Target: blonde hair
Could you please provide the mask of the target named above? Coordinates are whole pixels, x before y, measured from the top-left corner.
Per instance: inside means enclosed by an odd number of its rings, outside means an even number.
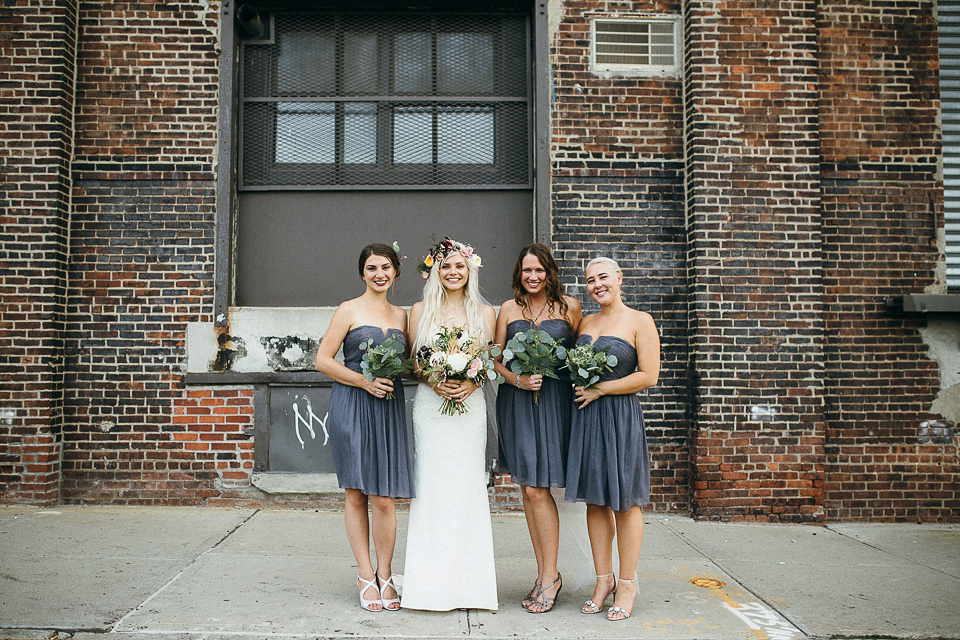
[[[593,259],[589,261],[584,270],[584,274],[593,266],[597,264],[603,264],[613,269],[615,273],[623,275],[622,269],[616,261],[608,257],[602,256]],[[618,296],[622,302],[623,299],[622,287],[618,292]]]
[[[413,351],[417,350],[427,342],[430,336],[432,326],[443,326],[445,318],[441,312],[446,301],[447,293],[441,281],[439,274],[440,267],[451,257],[461,255],[458,251],[442,261],[435,262],[430,271],[423,289],[423,312],[419,321]],[[488,333],[483,316],[483,303],[479,292],[478,277],[479,266],[472,260],[464,258],[467,266],[468,276],[463,295],[467,322],[466,333],[479,336],[485,343],[493,338]]]
[[[610,257],[600,256],[589,261],[584,270],[585,273],[591,267],[596,264],[605,264],[609,266],[617,273],[622,274],[622,270],[618,263]]]

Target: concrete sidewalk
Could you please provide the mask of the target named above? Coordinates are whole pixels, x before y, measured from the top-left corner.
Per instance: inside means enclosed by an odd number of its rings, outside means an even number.
[[[665,514],[649,513],[638,574],[640,591],[631,620],[614,623],[578,612],[591,590],[588,563],[579,545],[581,532],[563,532],[560,566],[566,583],[553,612],[532,616],[517,604],[531,584],[535,569],[523,515],[493,516],[501,610],[430,613],[412,611],[368,613],[357,607],[354,563],[343,529],[341,512],[198,508],[62,507],[48,509],[0,507],[0,638],[114,638],[118,640],[276,638],[384,638],[703,638],[720,640],[770,638],[960,638],[960,525],[834,524],[826,527],[704,523]],[[395,572],[402,573],[406,513],[400,516]]]

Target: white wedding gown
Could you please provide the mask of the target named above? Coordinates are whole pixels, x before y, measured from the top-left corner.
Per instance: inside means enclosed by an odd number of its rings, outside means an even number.
[[[466,400],[467,412],[461,415],[446,416],[438,412],[443,400],[427,385],[419,384],[413,408],[415,498],[410,503],[401,605],[405,608],[438,611],[461,609],[498,609],[491,521],[486,483],[485,458],[487,422],[483,390],[477,390]]]

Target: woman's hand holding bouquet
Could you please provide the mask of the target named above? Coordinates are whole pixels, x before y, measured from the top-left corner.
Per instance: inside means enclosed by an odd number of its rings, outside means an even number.
[[[491,380],[503,381],[494,370],[493,358],[500,353],[499,348],[466,333],[458,327],[448,328],[444,327],[434,339],[432,345],[424,345],[415,355],[415,367],[430,386],[436,388],[448,380],[468,380],[479,387]],[[468,410],[462,399],[445,398],[439,411],[446,415],[462,414]]]

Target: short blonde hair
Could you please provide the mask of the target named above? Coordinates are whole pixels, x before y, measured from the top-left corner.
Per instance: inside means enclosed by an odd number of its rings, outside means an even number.
[[[617,262],[611,258],[603,256],[592,259],[589,261],[584,270],[585,273],[590,267],[596,264],[605,264],[609,266],[617,273],[623,273],[621,268]]]

